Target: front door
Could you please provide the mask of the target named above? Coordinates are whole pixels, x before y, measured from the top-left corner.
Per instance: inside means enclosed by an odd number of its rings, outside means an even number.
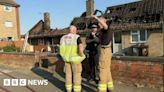
[[[122,47],[122,36],[121,38],[122,33],[120,31],[118,32],[113,32],[113,54],[116,53],[121,53]]]

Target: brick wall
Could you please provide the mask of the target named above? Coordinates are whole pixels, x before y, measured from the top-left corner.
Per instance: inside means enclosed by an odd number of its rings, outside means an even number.
[[[112,62],[112,67],[111,65],[112,71],[112,75],[115,82],[120,83],[124,83],[127,85],[133,85],[138,87],[143,86],[155,88],[159,88],[163,87],[164,73],[164,63],[163,65],[164,58],[160,57],[155,58],[147,57],[113,57]],[[34,66],[34,62],[35,60],[34,54],[30,53],[26,54],[16,53],[0,53],[0,62],[1,66],[2,64],[10,66],[16,68],[30,69]],[[46,55],[42,55],[42,63],[43,61],[43,60],[48,61],[49,61],[49,66],[50,67],[46,68],[49,72],[55,71],[59,73],[63,73],[64,68],[64,64],[61,60],[59,56],[50,55],[49,54],[47,58]],[[83,64],[85,64],[83,68],[85,74],[84,75],[88,72],[88,65],[86,65],[88,61],[84,61]]]
[[[23,43],[24,45],[23,41],[10,41],[12,42],[8,41],[3,41],[1,42],[0,43],[0,48],[2,48],[8,45],[10,45],[14,44],[16,47],[23,48]]]
[[[35,54],[33,53],[0,53],[0,65],[3,65],[15,68],[30,69],[34,67],[35,61]],[[54,70],[58,72],[62,72],[61,69],[63,67],[59,67],[62,66],[63,63],[62,62],[58,62],[59,60],[59,58],[55,58],[57,57],[52,54],[48,55],[48,58],[46,53],[42,53],[44,54],[40,55],[40,59],[41,61],[46,60],[50,62],[51,66],[53,65],[53,69],[55,66],[56,70],[55,68]],[[48,68],[52,69],[51,67]]]
[[[30,69],[33,67],[35,58],[34,59],[34,54],[29,53],[29,54],[14,53],[0,53],[0,64],[3,65],[15,68],[19,68]]]
[[[163,85],[164,73],[163,69],[164,69],[162,62],[164,61],[164,58],[152,58],[146,57],[148,58],[142,57],[124,57],[116,58],[117,57],[113,58],[112,67],[112,72],[114,80],[124,83],[136,86],[143,86],[155,88],[161,88]]]
[[[4,38],[11,37],[15,40],[13,41],[17,41],[18,39],[18,35],[20,34],[17,33],[18,29],[18,27],[16,27],[20,25],[17,25],[17,19],[16,17],[17,17],[16,13],[17,15],[16,11],[16,7],[12,7],[12,10],[9,12],[5,12],[4,9],[4,5],[0,5],[0,14],[1,12],[0,21],[0,29],[1,27],[0,32],[1,30],[0,38]],[[13,23],[13,27],[8,27],[10,28],[5,27],[5,21],[11,21]]]
[[[163,48],[164,50],[163,45],[163,37],[162,30],[161,29],[158,29],[154,30],[148,30],[148,39],[147,43],[149,46],[149,56],[162,56],[163,54]]]
[[[44,45],[39,45],[41,46],[35,45],[34,46],[34,52],[37,51],[41,51],[43,48],[46,53],[48,50],[48,46]]]

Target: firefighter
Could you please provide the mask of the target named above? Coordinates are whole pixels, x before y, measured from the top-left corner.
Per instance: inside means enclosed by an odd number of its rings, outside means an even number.
[[[99,75],[100,79],[99,81],[98,88],[99,92],[107,92],[108,89],[110,92],[112,91],[114,87],[113,86],[113,82],[111,72],[111,62],[112,54],[111,49],[112,39],[112,35],[111,31],[110,31],[105,19],[106,18],[100,17],[98,18],[97,16],[93,15],[91,16],[98,21],[98,24],[100,28],[100,33],[99,37],[100,45],[100,49],[99,64]]]
[[[65,63],[66,82],[65,84],[67,92],[72,92],[72,88],[74,92],[81,92],[81,84],[82,76],[81,78],[82,67],[81,63],[85,58],[85,56],[83,52],[84,48],[81,39],[80,41],[80,36],[75,33],[77,33],[77,29],[76,27],[72,25],[69,30],[70,30],[70,33],[66,35],[63,36],[60,41],[60,54],[63,59]]]

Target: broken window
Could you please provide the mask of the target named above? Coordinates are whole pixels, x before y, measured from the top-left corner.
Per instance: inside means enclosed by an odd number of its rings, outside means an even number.
[[[113,13],[112,12],[111,10],[107,10],[108,15],[109,13]]]
[[[130,8],[129,11],[129,12],[133,12],[137,10],[136,9],[134,6],[134,8]]]
[[[113,12],[113,9],[107,9],[106,12],[108,14]]]
[[[44,38],[42,38],[38,39],[39,46],[40,45],[45,45],[44,42]]]
[[[82,30],[86,29],[86,23],[79,23],[78,22],[77,27],[78,30]]]
[[[114,16],[116,17],[113,19],[111,16],[111,20],[113,20],[115,21],[114,22],[118,23],[122,22],[122,18],[118,16]]]
[[[160,20],[160,16],[161,18],[160,14],[155,14],[155,22],[159,22]]]
[[[136,23],[138,21],[138,17],[134,17],[134,22]]]
[[[122,7],[117,7],[116,9],[117,11],[122,10]]]

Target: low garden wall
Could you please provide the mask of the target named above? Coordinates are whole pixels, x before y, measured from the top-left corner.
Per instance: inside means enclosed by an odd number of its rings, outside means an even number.
[[[112,65],[111,67],[113,79],[118,83],[124,83],[128,85],[134,85],[138,87],[147,87],[158,88],[162,88],[164,84],[164,58],[162,57],[121,57],[113,57],[112,61]],[[33,53],[0,53],[0,64],[3,65],[1,64],[8,66],[16,68],[20,68],[29,69],[33,68],[34,66],[35,57]],[[42,61],[48,61],[48,69],[50,69],[50,71],[55,71],[60,73],[63,72],[64,68],[64,63],[63,63],[58,55],[50,54],[51,55],[47,54],[48,55],[42,55],[41,58]],[[86,72],[88,68],[88,65],[83,65],[84,66],[83,68]],[[82,64],[87,64],[88,61],[84,61],[84,63]]]

